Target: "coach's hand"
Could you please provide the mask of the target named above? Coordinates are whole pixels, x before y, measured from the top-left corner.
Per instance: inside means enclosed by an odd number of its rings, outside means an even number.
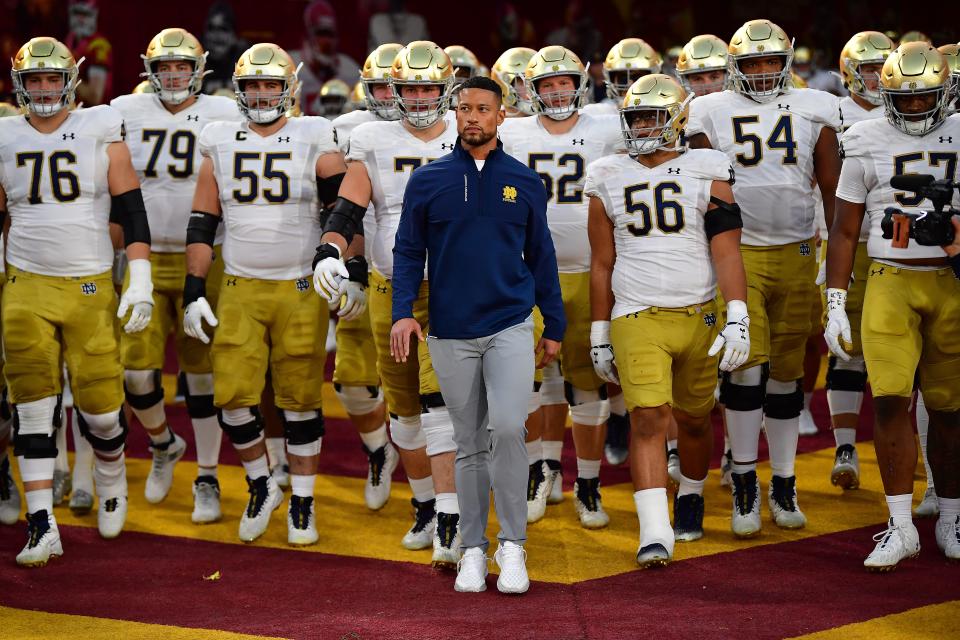
[[[598,377],[607,382],[620,385],[610,338],[610,321],[592,321],[591,326],[590,338],[591,344],[591,353],[594,369]]]
[[[132,307],[129,321],[124,325],[124,331],[129,334],[140,332],[147,327],[151,319],[153,306],[152,291],[151,266],[148,259],[136,259],[130,261],[128,265],[129,277],[129,285],[120,298],[117,317],[122,319]]]
[[[209,344],[210,339],[203,330],[202,322],[205,320],[210,327],[217,327],[218,321],[205,297],[200,298],[188,304],[185,310],[183,323],[184,333],[190,337],[197,339],[205,344]]]
[[[555,360],[561,348],[561,342],[544,338],[541,338],[537,345],[535,350],[536,368],[544,368]]]
[[[842,289],[828,288],[826,292],[827,310],[826,326],[824,332],[824,338],[831,353],[844,361],[849,361],[850,357],[846,352],[840,342],[841,337],[845,343],[852,346],[851,327],[845,308],[848,292]]]
[[[418,322],[413,318],[404,318],[395,322],[391,330],[391,354],[395,359],[396,362],[406,362],[410,352],[410,334],[415,333],[420,342],[424,342],[425,338]]]

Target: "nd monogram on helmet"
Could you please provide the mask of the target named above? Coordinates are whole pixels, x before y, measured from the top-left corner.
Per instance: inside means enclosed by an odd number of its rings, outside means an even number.
[[[735,32],[728,47],[728,66],[732,87],[736,91],[759,102],[769,102],[782,92],[788,85],[794,52],[792,41],[780,27],[768,20],[750,20]],[[780,56],[783,61],[781,70],[773,73],[758,73],[746,74],[741,71],[740,62],[750,58],[765,58],[771,56]]]
[[[539,50],[531,59],[525,71],[525,82],[527,90],[533,101],[535,112],[556,120],[565,120],[578,111],[582,107],[587,88],[587,68],[573,52],[561,46],[552,45]],[[539,82],[548,77],[568,76],[573,79],[575,89],[571,91],[558,91],[547,93],[541,93],[538,88]]]

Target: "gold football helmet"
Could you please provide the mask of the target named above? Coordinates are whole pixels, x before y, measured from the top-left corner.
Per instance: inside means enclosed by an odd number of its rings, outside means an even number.
[[[368,55],[361,71],[361,80],[363,92],[360,102],[365,102],[367,108],[379,118],[385,120],[396,120],[400,117],[394,93],[383,99],[377,99],[374,95],[374,85],[389,85],[390,76],[393,63],[398,53],[403,49],[402,45],[395,43],[387,43],[381,45]]]
[[[931,38],[924,33],[918,30],[912,30],[903,34],[900,39],[898,46],[906,43],[915,42],[922,42],[933,45]]]
[[[956,44],[949,44],[938,47],[938,51],[942,53],[946,59],[951,73],[951,82],[949,106],[949,110],[951,114],[956,112],[960,106],[960,47]]]
[[[561,46],[554,45],[541,48],[530,60],[525,70],[525,86],[533,102],[535,112],[556,120],[565,120],[578,111],[584,103],[585,95],[588,89],[588,81],[587,68],[573,52]],[[537,83],[547,77],[570,76],[574,80],[575,89],[571,91],[559,91],[542,94],[537,89]]]
[[[948,62],[942,53],[926,42],[916,41],[901,45],[886,58],[880,76],[880,92],[888,120],[901,131],[911,135],[922,136],[937,128],[947,118],[950,96],[951,76]],[[917,111],[903,109],[899,101],[912,96],[922,97],[931,96],[931,101],[927,108]]]
[[[527,64],[536,53],[533,49],[522,47],[514,47],[501,54],[492,67],[491,78],[500,86],[502,93],[502,104],[509,110],[514,110],[525,115],[533,115],[533,105],[523,85],[524,74]],[[523,90],[518,90],[518,83]]]
[[[351,90],[349,86],[341,80],[337,79],[331,79],[322,85],[318,100],[320,109],[320,115],[331,119],[343,113],[350,98]]]
[[[162,101],[173,105],[180,104],[201,91],[203,77],[209,72],[204,69],[207,55],[198,39],[183,28],[169,28],[161,31],[149,43],[145,54],[141,56],[146,71],[141,76],[147,78]],[[182,74],[168,72],[162,73],[156,72],[156,65],[164,61],[188,61],[194,66],[186,83],[175,89],[164,87],[183,80]]]
[[[808,88],[808,83],[802,76],[795,72],[791,70],[790,78],[788,82],[788,86],[795,88]]]
[[[19,106],[28,109],[31,113],[41,117],[49,117],[75,103],[76,88],[79,83],[79,66],[84,60],[76,61],[68,48],[62,43],[51,37],[37,37],[31,39],[19,49],[13,60],[11,73],[14,92]],[[43,90],[27,91],[24,77],[31,73],[60,73],[63,78],[63,85],[60,91]]]
[[[621,101],[627,90],[635,80],[642,76],[660,72],[662,64],[662,59],[659,53],[645,41],[639,38],[625,38],[611,48],[603,63],[603,74],[606,92],[608,98],[617,102]]]
[[[135,86],[131,93],[133,94],[156,93],[155,89],[153,85],[150,80],[143,80]]]
[[[395,58],[391,70],[390,81],[400,114],[414,128],[426,128],[443,118],[449,108],[454,79],[453,66],[448,55],[437,45],[430,41],[415,41],[402,48]],[[441,90],[439,96],[430,98],[404,97],[402,89],[407,86],[438,86]]]
[[[8,102],[0,102],[0,118],[16,116],[21,114],[21,110],[14,105]]]
[[[728,44],[713,34],[702,34],[694,37],[683,47],[678,57],[676,65],[676,74],[682,86],[689,92],[694,92],[698,95],[704,95],[725,89],[728,77],[727,68]],[[720,71],[724,74],[723,82],[699,83],[694,87],[690,81],[690,76],[701,73]]]
[[[358,81],[352,88],[348,105],[348,110],[352,111],[357,110],[362,110],[367,108],[366,101],[366,96],[364,86],[362,82]]]
[[[792,41],[780,27],[767,19],[750,20],[735,32],[728,47],[728,66],[731,83],[734,90],[759,102],[767,102],[775,98],[788,84],[794,51]],[[749,58],[769,57],[780,56],[784,60],[780,72],[745,74],[740,70],[740,62]]]
[[[295,66],[287,52],[274,43],[258,43],[246,50],[240,57],[235,66],[233,77],[234,90],[241,113],[254,123],[267,124],[275,121],[292,108],[295,96],[299,90],[298,74],[300,66]],[[277,80],[283,85],[279,95],[251,93],[246,92],[246,82],[253,80]]]
[[[479,74],[481,64],[475,54],[467,48],[461,45],[452,45],[444,48],[444,51],[449,57],[454,69],[455,79],[455,86],[461,84],[467,79]]]
[[[302,84],[298,84],[294,93],[290,108],[283,114],[288,118],[295,118],[303,116],[301,96],[302,92]]]
[[[841,52],[839,60],[839,69],[844,86],[847,90],[874,105],[880,105],[882,101],[879,90],[872,90],[867,87],[861,68],[865,64],[882,64],[895,48],[893,41],[886,34],[876,31],[864,31],[856,34],[847,42]]]
[[[676,79],[664,74],[650,74],[635,81],[627,90],[620,107],[621,130],[627,149],[631,156],[646,154],[672,146],[675,150],[679,150],[683,131],[689,119],[689,104],[694,96],[686,91]],[[656,117],[656,122],[634,127],[639,114],[648,114],[652,112]]]

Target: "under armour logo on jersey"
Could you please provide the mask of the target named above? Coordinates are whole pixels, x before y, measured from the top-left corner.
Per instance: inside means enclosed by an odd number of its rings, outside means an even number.
[[[195,121],[199,122],[199,114],[189,115],[189,113],[186,117],[187,122],[188,121]]]
[[[952,143],[952,137],[947,136],[949,137],[940,136],[939,138],[939,142],[942,143]]]
[[[679,175],[680,173],[680,168],[668,168],[668,174],[672,174]]]
[[[96,294],[97,290],[97,287],[95,283],[82,283],[81,288],[82,294],[87,296]]]
[[[454,149],[454,145],[453,143],[447,144],[449,143],[441,143],[441,149],[444,150],[448,150],[446,149],[452,150]]]
[[[788,104],[783,104],[778,103],[778,109],[789,111],[790,109],[790,105]]]
[[[573,139],[572,141],[572,145],[578,145],[578,144],[582,146],[585,144],[585,139],[580,138],[582,139]]]
[[[290,142],[290,137],[288,136],[286,137],[282,136],[278,136],[278,142],[282,143],[286,142]]]
[[[228,278],[226,281],[226,286],[236,286],[237,284],[237,279],[235,278]]]
[[[882,275],[884,272],[884,267],[882,266],[877,269],[871,269],[870,272],[870,276],[875,276]]]
[[[713,327],[716,323],[716,315],[713,313],[706,313],[703,317],[706,327]]]
[[[809,256],[812,254],[810,244],[806,242],[801,242],[799,249],[801,256]]]
[[[388,287],[385,285],[377,284],[376,287],[376,291],[379,293],[384,294],[388,293]]]
[[[61,135],[63,140],[71,139],[75,139],[75,134],[73,133],[65,133]]]
[[[301,278],[296,281],[296,288],[298,292],[306,291],[310,289],[310,285],[309,281],[305,278]]]

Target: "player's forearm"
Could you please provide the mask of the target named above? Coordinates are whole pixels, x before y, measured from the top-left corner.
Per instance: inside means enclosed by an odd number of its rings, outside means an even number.
[[[737,300],[746,301],[747,297],[747,289],[745,271],[740,250],[740,230],[731,230],[715,236],[711,242],[711,251],[718,287],[725,301]]]
[[[205,279],[207,276],[211,265],[213,261],[213,249],[209,245],[202,243],[194,243],[186,245],[186,256],[187,274]]]
[[[128,260],[131,261],[137,259],[150,259],[150,245],[143,242],[134,242],[126,246],[126,255]]]
[[[591,321],[610,320],[614,299],[612,291],[612,265],[608,266],[592,264],[590,274],[590,295]]]
[[[849,203],[836,197],[836,216],[830,231],[826,261],[826,283],[828,288],[847,289],[859,239],[859,233],[863,212],[863,204]]]

